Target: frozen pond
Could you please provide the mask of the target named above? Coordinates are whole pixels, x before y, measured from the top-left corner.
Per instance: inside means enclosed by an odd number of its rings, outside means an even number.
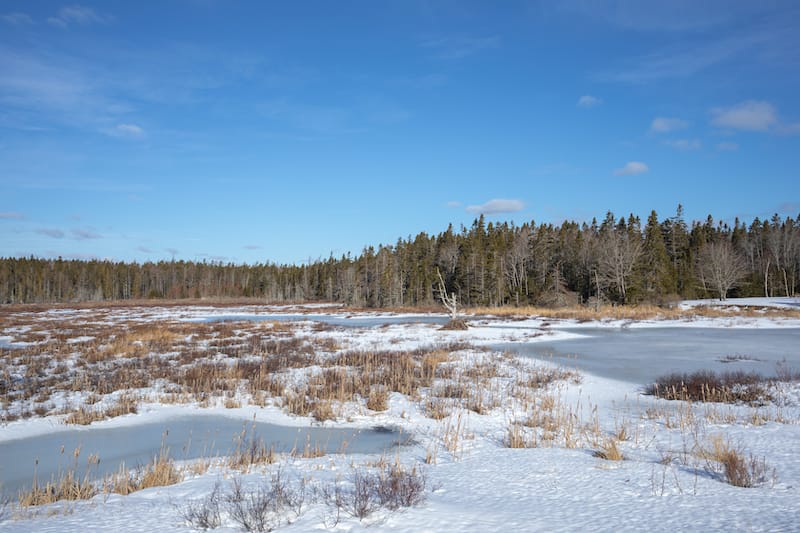
[[[399,316],[385,315],[380,316],[358,315],[347,316],[319,314],[231,314],[227,315],[212,316],[201,320],[205,322],[240,321],[262,322],[267,321],[305,321],[318,322],[339,327],[355,327],[364,328],[406,324],[433,324],[444,325],[450,319],[446,316],[416,315],[403,315]]]
[[[800,369],[800,329],[673,328],[591,329],[577,328],[570,331],[584,336],[579,338],[518,344],[502,344],[494,347],[572,367],[599,376],[643,385],[654,381],[657,377],[674,372],[691,372],[703,369],[719,371],[741,370],[758,372],[766,376],[775,375],[776,364],[785,360],[791,368]]]
[[[366,429],[341,429],[314,427],[292,427],[248,421],[217,415],[187,415],[163,421],[111,428],[83,427],[40,436],[0,442],[0,486],[3,492],[14,494],[22,488],[31,486],[34,471],[37,467],[39,484],[43,484],[60,471],[75,467],[74,451],[80,447],[76,473],[82,477],[86,472],[88,456],[96,453],[100,459],[99,465],[92,468],[92,478],[102,478],[104,474],[116,472],[123,462],[130,469],[148,463],[158,454],[163,442],[175,460],[179,460],[231,455],[238,448],[242,433],[246,431],[245,443],[253,436],[260,438],[277,452],[302,451],[308,445],[313,449],[317,446],[328,453],[381,453],[408,440],[408,435],[384,428]]]

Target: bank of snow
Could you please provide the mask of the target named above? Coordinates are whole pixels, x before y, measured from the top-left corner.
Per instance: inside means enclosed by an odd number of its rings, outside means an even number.
[[[398,427],[412,434],[417,444],[397,449],[388,460],[422,467],[428,478],[428,495],[422,505],[395,512],[381,510],[363,521],[346,515],[334,526],[328,505],[310,500],[301,513],[279,531],[333,530],[338,531],[665,531],[688,530],[735,531],[792,531],[800,521],[800,457],[795,451],[800,435],[797,387],[789,392],[787,405],[764,407],[765,422],[753,416],[754,410],[745,406],[691,406],[642,396],[637,385],[586,374],[581,383],[563,383],[550,393],[588,423],[595,419],[600,434],[612,438],[624,425],[628,438],[618,443],[627,461],[609,462],[594,456],[597,446],[584,439],[577,448],[508,449],[503,444],[509,425],[519,414],[501,406],[484,415],[462,410],[439,422],[426,417],[421,407],[424,398],[412,399],[392,393],[387,411],[377,414],[351,413],[348,420],[329,425],[359,427],[382,425]],[[30,510],[6,509],[7,518],[0,523],[1,531],[190,531],[180,511],[209,494],[218,481],[226,491],[237,475],[248,489],[254,490],[278,468],[292,480],[306,479],[313,485],[349,480],[354,470],[382,459],[377,455],[329,456],[307,459],[285,455],[275,464],[240,475],[219,464],[174,486],[149,489],[126,496],[98,496],[88,502],[62,503]],[[518,321],[479,319],[465,332],[442,331],[432,324],[400,324],[361,329],[304,330],[302,334],[327,336],[354,350],[400,350],[459,342],[480,346],[573,338],[584,333],[573,328],[668,327],[786,327],[787,322],[764,319],[713,318],[709,320],[629,323],[623,321],[583,323],[535,319]],[[694,446],[708,445],[718,434],[754,457],[764,457],[776,474],[754,488],[737,488],[723,482]],[[290,417],[276,408],[208,409],[144,404],[139,413],[98,423],[104,428],[162,420],[190,411],[293,425],[311,425],[309,418]],[[60,430],[55,418],[10,423],[0,430],[0,440]],[[199,319],[199,312],[164,311],[151,318]],[[456,426],[459,443],[451,450],[443,445],[442,435]],[[228,516],[219,531],[239,531]],[[422,464],[434,453],[435,464]]]

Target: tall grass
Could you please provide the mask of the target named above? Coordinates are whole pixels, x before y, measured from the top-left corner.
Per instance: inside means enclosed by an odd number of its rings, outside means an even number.
[[[19,493],[18,501],[20,506],[25,507],[49,504],[62,500],[72,501],[90,499],[95,496],[98,492],[94,479],[94,474],[99,463],[99,457],[91,454],[87,459],[87,464],[83,476],[78,473],[78,464],[81,451],[78,447],[73,452],[73,463],[72,467],[58,473],[42,485],[35,470],[31,489]],[[38,469],[38,459],[36,465]]]

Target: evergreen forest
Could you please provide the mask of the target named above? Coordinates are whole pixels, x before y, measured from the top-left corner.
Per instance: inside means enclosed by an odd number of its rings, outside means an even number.
[[[147,299],[254,298],[269,302],[335,302],[362,307],[430,306],[438,303],[438,274],[442,274],[448,293],[455,293],[461,306],[498,306],[599,304],[667,304],[686,298],[749,296],[796,296],[800,263],[800,217],[781,219],[777,214],[769,220],[754,219],[749,225],[736,220],[733,226],[709,218],[687,224],[679,205],[675,215],[661,220],[654,210],[644,223],[634,215],[618,218],[610,211],[601,222],[552,224],[487,222],[482,215],[469,226],[455,230],[452,225],[438,235],[418,234],[390,245],[368,246],[356,258],[349,254],[296,265],[280,265],[268,262],[250,265],[184,261],[126,262],[8,257],[0,259],[0,303],[40,303]]]

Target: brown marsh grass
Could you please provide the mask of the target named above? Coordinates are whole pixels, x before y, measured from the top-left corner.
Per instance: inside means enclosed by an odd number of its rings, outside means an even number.
[[[741,316],[751,317],[800,318],[800,310],[789,308],[757,306],[737,306],[736,308],[723,306],[698,306],[686,309],[648,305],[615,306],[604,305],[597,309],[586,306],[577,306],[562,308],[552,308],[532,306],[475,307],[466,309],[465,313],[472,315],[484,315],[504,317],[541,317],[557,319],[569,319],[581,321],[589,321],[609,319],[618,320],[638,320],[667,319],[676,320],[703,317],[711,318]]]

